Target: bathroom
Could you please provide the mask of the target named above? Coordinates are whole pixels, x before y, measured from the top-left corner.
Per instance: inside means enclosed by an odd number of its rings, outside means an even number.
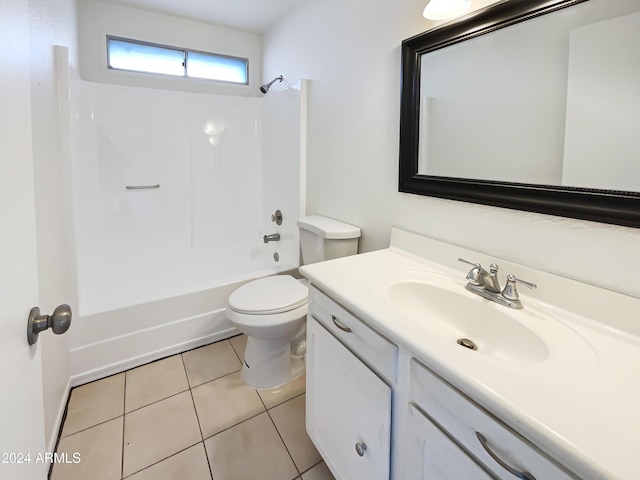
[[[640,232],[633,228],[409,194],[398,193],[398,159],[401,63],[400,42],[437,25],[421,16],[425,1],[367,2],[352,0],[348,2],[307,0],[289,6],[290,10],[253,39],[257,60],[251,65],[250,96],[275,101],[279,85],[262,98],[257,87],[281,74],[290,88],[302,80],[308,80],[303,136],[304,162],[298,166],[299,205],[285,208],[278,204],[266,206],[260,214],[264,223],[256,233],[258,247],[271,224],[269,216],[278,207],[293,218],[304,212],[321,214],[361,227],[360,253],[388,248],[393,226],[544,271],[640,298],[640,289],[634,275],[639,269]],[[71,167],[67,161],[70,146],[62,140],[70,135],[60,121],[57,100],[57,78],[51,45],[70,46],[72,74],[80,72],[84,80],[107,84],[118,82],[94,76],[83,53],[90,51],[82,31],[110,18],[104,14],[89,24],[80,13],[93,4],[115,12],[123,6],[90,1],[29,2],[16,0],[1,7],[15,9],[14,33],[23,40],[12,58],[31,91],[25,93],[31,113],[29,152],[33,159],[31,187],[35,192],[35,218],[35,239],[30,249],[38,251],[30,269],[37,271],[39,294],[31,295],[29,302],[47,312],[64,302],[77,307],[78,299],[76,243],[70,196]],[[45,409],[40,422],[46,426],[41,450],[46,451],[57,438],[60,408],[72,386],[92,380],[88,376],[74,384],[73,375],[88,370],[68,353],[76,324],[66,336],[41,335],[40,350],[27,360],[37,363]],[[162,37],[148,40],[181,47],[187,21],[177,17],[131,12],[123,17],[118,36],[144,39],[162,29]],[[8,438],[3,438],[3,450],[15,450]],[[472,10],[493,2],[473,1]],[[162,18],[160,25],[138,19]],[[218,47],[206,45],[193,47],[213,51]],[[16,317],[24,317],[24,305],[20,305]],[[180,87],[163,85],[175,92]],[[24,336],[22,320],[19,335]],[[151,88],[166,88],[156,83]],[[82,323],[82,315],[73,322]]]

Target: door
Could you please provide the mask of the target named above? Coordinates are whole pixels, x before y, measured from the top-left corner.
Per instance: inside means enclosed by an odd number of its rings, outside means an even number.
[[[494,479],[485,470],[462,450],[443,432],[435,425],[419,410],[413,404],[409,404],[409,411],[406,434],[408,441],[406,445],[405,456],[403,464],[405,471],[402,477],[408,480],[458,480],[462,479],[489,480]]]
[[[306,424],[308,433],[337,480],[388,480],[390,473],[390,446],[391,388],[311,316],[307,319],[307,413]]]
[[[48,466],[43,457],[45,450],[41,360],[38,344],[30,348],[26,339],[26,321],[30,308],[38,304],[33,165],[31,145],[30,79],[28,13],[26,0],[3,0],[0,4],[0,63],[2,70],[0,77],[0,360],[1,369],[0,398],[1,423],[0,428],[0,478],[33,480],[46,478]]]

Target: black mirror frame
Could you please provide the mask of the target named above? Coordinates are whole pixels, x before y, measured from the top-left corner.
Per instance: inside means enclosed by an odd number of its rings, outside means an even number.
[[[421,55],[451,45],[561,9],[590,0],[510,0],[477,11],[456,22],[447,24],[402,41],[402,76],[400,130],[399,192],[409,193],[580,219],[640,228],[640,192],[632,192],[569,187],[423,175],[418,174],[418,158]]]

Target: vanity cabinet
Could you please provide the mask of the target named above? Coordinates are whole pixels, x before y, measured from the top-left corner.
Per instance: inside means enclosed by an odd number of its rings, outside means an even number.
[[[568,480],[577,478],[471,399],[414,357],[414,353],[391,342],[315,287],[311,287],[309,295],[309,314],[307,320],[307,365],[306,422],[307,432],[337,480],[458,480],[462,479],[485,480]]]
[[[372,368],[366,357],[378,347],[390,352],[398,349],[318,291],[312,288],[307,326],[307,353],[306,424],[307,432],[337,480],[389,480],[390,474],[391,426],[391,388]],[[375,370],[384,370],[388,372],[395,368],[395,359],[391,365],[384,364],[378,356],[372,363],[376,365]],[[343,336],[340,341],[335,334]],[[364,338],[373,342],[367,344]]]
[[[441,432],[459,446],[450,445],[446,463],[456,467],[473,468],[472,463],[478,462],[476,476],[460,476],[452,471],[444,472],[439,476],[433,477],[441,480],[467,478],[497,478],[503,480],[513,480],[517,478],[524,480],[569,480],[575,478],[537,449],[525,439],[509,428],[479,405],[443,380],[425,366],[414,359],[411,363],[410,370],[409,417],[414,417],[422,410],[439,425]],[[439,468],[443,460],[425,448],[422,460],[424,464],[434,462],[433,468]],[[424,436],[429,435],[433,436],[433,424],[429,425],[424,420],[421,426],[412,427],[424,429]],[[491,476],[481,472],[481,468],[491,472]],[[417,433],[410,433],[414,438]],[[425,478],[420,475],[414,478]],[[445,444],[442,439],[439,444]]]

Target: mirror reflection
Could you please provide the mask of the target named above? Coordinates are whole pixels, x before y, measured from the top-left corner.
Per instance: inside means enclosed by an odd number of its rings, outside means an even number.
[[[462,42],[421,55],[420,72],[418,174],[422,175],[640,192],[640,13],[638,0],[609,0],[605,1],[588,1]]]

